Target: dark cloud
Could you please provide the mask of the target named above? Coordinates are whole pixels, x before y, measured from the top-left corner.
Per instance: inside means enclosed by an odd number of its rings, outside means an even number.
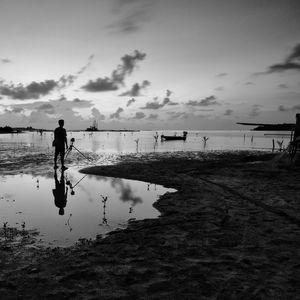
[[[231,116],[233,112],[233,110],[231,109],[227,109],[224,114],[226,116]]]
[[[170,97],[173,92],[167,89],[166,92],[166,97]]]
[[[278,111],[283,112],[291,111],[295,111],[300,110],[300,105],[296,105],[291,107],[286,107],[282,105],[279,105],[278,107]]]
[[[91,92],[102,92],[118,90],[118,83],[115,82],[111,79],[107,77],[103,78],[99,78],[93,81],[94,80],[89,80],[87,84],[81,87],[86,91]]]
[[[110,115],[110,118],[112,119],[116,118],[114,119],[120,119],[120,115],[124,110],[124,109],[119,107],[116,112]]]
[[[57,81],[51,80],[47,80],[43,82],[36,82],[34,81],[27,85],[17,84],[19,85],[1,83],[0,88],[0,92],[2,95],[10,97],[12,99],[24,100],[27,99],[38,99],[42,96],[44,96],[48,94],[54,90],[58,85]]]
[[[2,59],[0,59],[1,63],[5,64],[9,64],[13,62],[9,59],[5,58]]]
[[[228,73],[222,72],[224,73],[220,73],[215,76],[219,78],[220,78],[228,76]]]
[[[296,45],[291,52],[287,57],[282,63],[275,64],[271,66],[264,72],[255,73],[254,75],[260,75],[274,73],[284,72],[289,70],[293,70],[300,71],[300,43]]]
[[[111,77],[99,78],[95,80],[91,80],[85,85],[81,88],[89,92],[100,92],[111,91],[119,89],[119,87],[124,85],[124,81],[127,76],[132,74],[133,70],[137,67],[138,60],[139,61],[145,60],[146,54],[136,50],[131,55],[127,54],[121,58],[122,63],[118,65],[116,69],[112,71]]]
[[[128,107],[129,106],[133,103],[137,101],[133,98],[128,101],[126,106]]]
[[[150,82],[148,80],[144,80],[142,83],[142,84],[135,83],[130,90],[125,92],[119,95],[122,96],[128,96],[135,97],[142,96],[141,92],[145,89],[150,85]]]
[[[248,81],[250,82],[246,82],[245,85],[253,85],[255,83]]]
[[[145,118],[146,115],[142,112],[136,112],[135,116],[132,118],[135,119],[139,120]]]
[[[191,100],[186,103],[187,106],[195,106],[200,107],[198,106],[203,106],[218,105],[219,103],[220,102],[216,101],[216,97],[212,95],[212,96],[207,97],[201,100]]]
[[[168,98],[167,97],[161,102],[163,103],[160,103],[156,101],[151,102],[147,102],[145,106],[143,107],[140,108],[142,109],[155,109],[153,110],[159,109],[167,105],[178,105],[178,103],[173,102]]]

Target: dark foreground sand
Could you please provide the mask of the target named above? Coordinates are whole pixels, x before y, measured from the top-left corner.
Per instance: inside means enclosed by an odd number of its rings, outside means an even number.
[[[204,157],[201,153],[182,153],[122,156],[117,165],[93,167],[81,171],[86,173],[142,180],[177,189],[176,193],[165,194],[154,205],[162,213],[160,218],[132,222],[127,229],[114,232],[104,239],[99,238],[93,242],[87,241],[69,249],[40,249],[31,244],[32,234],[21,232],[22,242],[1,242],[0,299],[244,299],[300,299],[300,166],[290,165],[286,159],[282,162],[270,161],[274,155],[270,154],[243,152],[235,153],[210,154]],[[49,170],[51,161],[47,157],[44,162],[49,162]],[[23,162],[24,170],[30,168]]]

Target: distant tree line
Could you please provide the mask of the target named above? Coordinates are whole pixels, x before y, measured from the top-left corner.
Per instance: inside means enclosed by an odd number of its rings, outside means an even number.
[[[14,129],[13,128],[9,126],[4,126],[6,127],[0,127],[0,133],[10,133],[14,132]]]

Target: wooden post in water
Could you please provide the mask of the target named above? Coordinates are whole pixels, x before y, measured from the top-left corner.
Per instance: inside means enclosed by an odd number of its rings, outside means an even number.
[[[272,152],[274,152],[275,146],[275,142],[273,138],[272,140]]]

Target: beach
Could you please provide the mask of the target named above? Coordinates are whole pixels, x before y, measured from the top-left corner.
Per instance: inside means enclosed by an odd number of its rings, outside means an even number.
[[[126,229],[113,231],[105,237],[99,236],[94,240],[81,240],[76,246],[65,248],[46,248],[34,246],[34,232],[11,232],[12,236],[19,237],[1,241],[1,264],[0,291],[3,299],[172,299],[298,299],[300,292],[299,287],[300,205],[299,187],[300,169],[297,165],[274,160],[274,154],[263,152],[237,151],[233,152],[214,152],[208,153],[192,152],[154,153],[121,155],[110,165],[84,168],[80,171],[85,173],[139,180],[174,188],[177,192],[163,194],[154,205],[161,214],[160,218],[131,221]],[[14,173],[20,170],[47,173],[53,172],[51,155],[38,156],[44,163],[34,170],[33,162],[36,157],[15,161],[18,169],[1,164],[1,169]]]

